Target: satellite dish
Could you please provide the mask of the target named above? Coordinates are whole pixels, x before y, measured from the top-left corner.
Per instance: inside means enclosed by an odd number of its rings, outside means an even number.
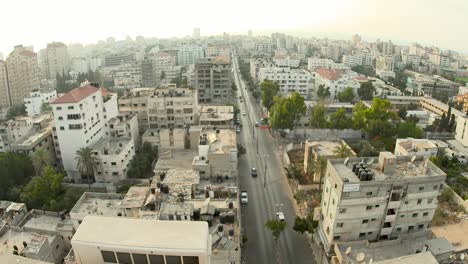
[[[365,257],[365,254],[361,252],[362,253],[358,253],[356,257],[356,259],[359,263],[360,262],[364,261]]]
[[[367,160],[369,161],[365,162],[369,165],[373,164],[375,160],[373,159],[375,158],[371,158]]]
[[[347,165],[349,160],[349,157],[346,157],[345,161],[344,159],[344,164]]]
[[[347,249],[345,251],[345,255],[348,255],[351,251],[352,248],[351,247],[347,247]]]
[[[373,263],[373,259],[371,258],[369,262],[369,264],[372,264]]]
[[[413,155],[411,158],[411,162],[413,163],[416,159],[416,155]]]

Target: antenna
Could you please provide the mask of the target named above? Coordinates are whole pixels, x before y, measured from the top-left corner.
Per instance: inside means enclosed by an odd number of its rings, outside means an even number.
[[[349,157],[346,157],[345,161],[344,159],[344,164],[347,165],[348,165]]]

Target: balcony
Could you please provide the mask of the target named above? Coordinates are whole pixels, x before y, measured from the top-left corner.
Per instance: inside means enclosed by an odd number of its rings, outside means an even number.
[[[388,209],[396,209],[400,207],[400,205],[401,201],[390,201],[388,204]]]

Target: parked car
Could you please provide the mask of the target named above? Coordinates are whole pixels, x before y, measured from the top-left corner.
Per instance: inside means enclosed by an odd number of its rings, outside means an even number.
[[[238,133],[242,132],[241,131],[240,127],[236,127],[236,132]]]
[[[277,220],[280,221],[285,221],[285,218],[283,212],[277,212],[276,215]]]
[[[246,116],[246,112],[243,112],[242,115],[245,116]]]
[[[256,168],[251,168],[251,176],[253,177],[257,177],[257,172]]]
[[[258,127],[259,126],[259,122],[257,120],[255,123],[255,127]]]
[[[248,202],[248,196],[246,191],[242,191],[241,194],[241,203],[243,204],[247,204]]]

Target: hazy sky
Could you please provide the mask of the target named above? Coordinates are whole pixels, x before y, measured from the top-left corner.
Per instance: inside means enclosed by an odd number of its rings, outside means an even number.
[[[246,33],[249,28],[255,31],[292,29],[312,34],[347,37],[357,32],[367,39],[393,40],[398,43],[418,42],[428,45],[436,45],[442,48],[468,52],[468,0],[290,0],[286,1],[266,0],[235,0],[231,1],[213,0],[171,0],[167,1],[149,0],[133,0],[129,1],[113,0],[0,0],[0,51],[6,56],[16,44],[33,45],[36,52],[44,47],[46,43],[52,41],[94,43],[98,40],[113,36],[120,40],[126,36],[165,37],[190,35],[193,27],[200,27],[202,35],[230,32]]]

